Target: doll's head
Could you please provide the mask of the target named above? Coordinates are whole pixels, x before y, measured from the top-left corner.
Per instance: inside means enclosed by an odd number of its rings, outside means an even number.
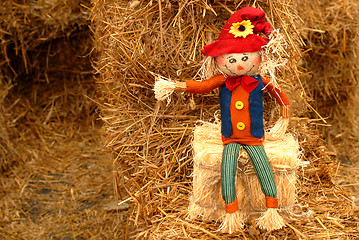
[[[263,34],[267,36],[273,31],[268,22],[265,22],[265,12],[259,9],[251,7],[244,7],[233,14],[225,24],[219,36],[215,42],[207,45],[202,49],[202,53],[215,59],[216,66],[221,72],[230,76],[241,75],[253,75],[257,73],[261,60],[261,56],[260,52],[269,41],[269,39],[260,35]]]
[[[220,56],[215,57],[215,61],[219,70],[223,73],[227,74],[229,76],[240,76],[244,75],[251,76],[256,74],[258,70],[259,66],[261,62],[261,56],[259,52],[246,52],[244,53],[225,53],[218,55]]]

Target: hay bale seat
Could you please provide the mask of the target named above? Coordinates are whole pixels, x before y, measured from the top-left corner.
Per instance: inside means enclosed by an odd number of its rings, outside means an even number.
[[[223,147],[220,130],[220,123],[214,123],[202,122],[202,124],[197,126],[194,131],[193,150],[194,150],[193,189],[193,194],[190,201],[189,210],[189,218],[194,219],[198,217],[203,220],[213,220],[217,221],[225,212],[225,206],[222,198],[221,191],[220,171]],[[279,209],[291,208],[295,204],[296,194],[296,175],[295,171],[301,164],[299,157],[299,144],[291,134],[286,134],[280,139],[264,142],[264,147],[273,170],[278,191]],[[265,205],[265,199],[253,167],[246,152],[242,150],[238,160],[236,184],[237,195],[239,206],[239,211],[249,216],[266,210]]]

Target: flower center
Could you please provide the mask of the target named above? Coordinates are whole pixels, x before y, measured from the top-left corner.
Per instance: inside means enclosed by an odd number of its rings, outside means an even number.
[[[239,26],[238,30],[242,32],[246,30],[245,26],[241,25],[242,26]]]

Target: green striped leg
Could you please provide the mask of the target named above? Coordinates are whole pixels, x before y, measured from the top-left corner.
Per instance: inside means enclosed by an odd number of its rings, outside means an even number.
[[[236,198],[235,179],[237,168],[237,162],[240,150],[241,150],[241,145],[237,143],[229,143],[224,146],[223,155],[222,153],[221,174],[222,196],[226,204],[232,203]]]
[[[276,198],[277,196],[277,190],[272,169],[270,165],[266,154],[263,146],[258,146],[242,145],[243,147],[247,152],[251,160],[258,178],[261,186],[261,188],[265,196],[270,196],[268,197]]]

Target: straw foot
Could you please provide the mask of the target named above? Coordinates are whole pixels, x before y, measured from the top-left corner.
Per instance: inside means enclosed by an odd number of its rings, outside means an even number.
[[[285,222],[284,220],[279,214],[276,208],[269,208],[261,217],[257,219],[257,223],[256,225],[261,229],[269,231],[277,230],[282,228],[285,226]]]
[[[244,225],[244,218],[243,214],[238,211],[237,211],[233,213],[226,213],[223,217],[222,222],[218,230],[221,232],[230,234],[243,229]]]

